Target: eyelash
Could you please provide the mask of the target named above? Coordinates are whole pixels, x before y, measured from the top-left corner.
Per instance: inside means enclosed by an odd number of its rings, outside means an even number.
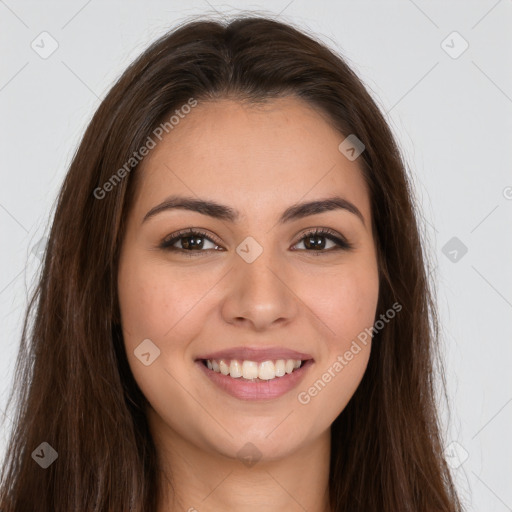
[[[197,250],[189,250],[173,247],[176,242],[183,238],[190,238],[197,237],[206,239],[218,246],[218,242],[201,230],[191,229],[182,230],[163,240],[159,248],[167,251],[180,252],[188,257],[195,257],[200,254],[217,249]],[[336,252],[340,250],[351,251],[355,246],[335,232],[327,228],[316,228],[315,230],[309,231],[303,234],[299,241],[295,245],[310,237],[322,236],[329,239],[338,245],[338,247],[329,249],[315,250],[301,249],[295,251],[312,253],[316,256],[324,255],[331,252]]]

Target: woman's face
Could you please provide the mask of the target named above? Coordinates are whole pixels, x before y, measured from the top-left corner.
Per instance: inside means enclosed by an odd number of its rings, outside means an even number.
[[[372,341],[352,343],[374,323],[379,289],[376,250],[372,234],[369,196],[357,160],[350,160],[337,148],[345,138],[332,128],[320,114],[299,99],[289,97],[271,101],[264,107],[249,106],[230,100],[201,103],[184,116],[143,161],[140,178],[121,251],[118,286],[123,335],[130,368],[149,404],[148,415],[154,432],[204,451],[239,458],[254,450],[260,458],[274,459],[286,456],[326,434],[355,391],[367,366]],[[171,196],[218,203],[217,208],[160,208],[145,216]],[[338,197],[352,204],[357,210],[342,208],[295,208],[299,205]],[[218,360],[219,372],[208,369],[202,360],[208,356]],[[288,359],[310,360],[291,373]],[[237,376],[237,368],[243,375],[263,377],[257,383]],[[334,239],[345,239],[353,248],[343,250]],[[323,227],[331,232],[325,235],[306,235]],[[218,358],[214,352],[235,350]],[[190,228],[202,234],[180,233]]]

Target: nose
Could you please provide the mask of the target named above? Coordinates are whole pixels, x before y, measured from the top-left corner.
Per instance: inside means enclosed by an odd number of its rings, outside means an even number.
[[[259,257],[250,264],[239,256],[235,259],[234,266],[228,276],[229,283],[222,309],[222,314],[226,322],[235,325],[246,325],[255,331],[262,331],[287,324],[297,315],[299,300],[293,290],[293,284],[290,280],[290,274],[281,266],[277,265],[276,259],[272,257],[270,250],[263,250]]]

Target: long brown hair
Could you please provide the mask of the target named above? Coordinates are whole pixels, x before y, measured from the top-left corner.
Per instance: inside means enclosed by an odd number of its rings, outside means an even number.
[[[60,191],[38,285],[27,310],[15,372],[15,386],[8,403],[15,399],[14,425],[0,481],[0,505],[3,512],[155,511],[159,491],[158,459],[144,413],[146,402],[129,369],[120,328],[117,289],[118,256],[128,210],[132,201],[138,166],[132,159],[160,124],[192,98],[200,102],[228,97],[253,102],[290,95],[303,99],[328,118],[341,135],[355,134],[366,147],[358,161],[369,188],[380,278],[377,318],[397,301],[403,309],[384,329],[375,334],[367,370],[354,396],[333,424],[329,484],[331,505],[335,512],[454,512],[462,510],[444,457],[436,406],[437,316],[412,191],[404,162],[386,121],[358,77],[339,56],[312,37],[288,24],[256,16],[238,18],[226,24],[204,19],[188,22],[154,42],[123,74],[99,106],[82,139]],[[58,459],[45,470],[35,462],[33,452],[45,441],[58,453]]]

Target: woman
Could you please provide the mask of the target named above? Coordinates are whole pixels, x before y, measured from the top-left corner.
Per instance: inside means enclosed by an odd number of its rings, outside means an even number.
[[[240,18],[226,25],[211,21],[193,21],[159,39],[128,68],[101,104],[85,134],[61,190],[39,285],[28,311],[37,308],[32,328],[26,318],[17,368],[17,419],[2,475],[0,501],[3,511],[69,511],[262,510],[459,512],[461,508],[442,451],[434,394],[433,367],[438,329],[410,187],[400,153],[384,118],[358,78],[339,56],[296,28],[270,19]]]

